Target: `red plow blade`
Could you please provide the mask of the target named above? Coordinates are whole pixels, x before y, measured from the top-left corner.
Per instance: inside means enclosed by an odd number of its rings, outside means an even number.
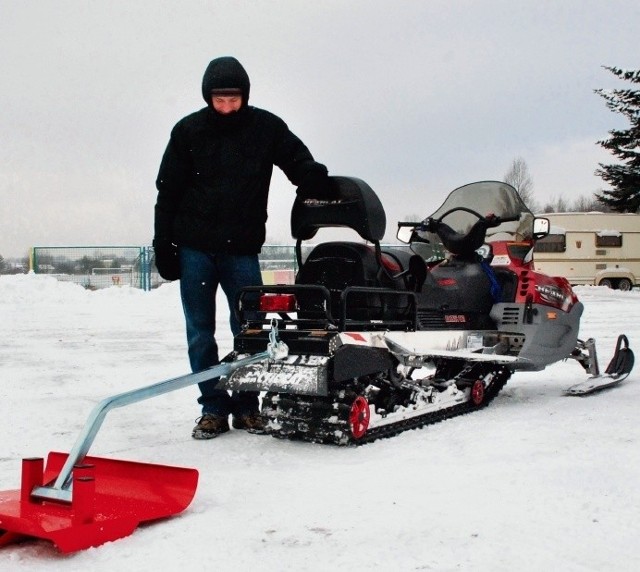
[[[52,452],[48,456],[45,468],[43,458],[23,459],[21,489],[0,492],[0,546],[32,537],[49,540],[63,553],[74,552],[128,536],[141,523],[165,518],[183,511],[194,498],[199,473],[194,469],[87,456],[73,471],[73,496],[71,502],[43,499],[31,493],[34,489],[52,481],[58,476],[67,458],[68,454]]]
[[[30,537],[50,540],[64,553],[72,552],[95,546],[127,536],[141,523],[168,517],[184,510],[192,500],[197,486],[198,472],[194,469],[86,456],[88,451],[107,413],[114,408],[124,406],[204,381],[227,376],[236,369],[259,361],[282,359],[288,355],[288,347],[277,338],[277,322],[273,320],[268,350],[233,362],[224,362],[201,372],[189,374],[105,398],[94,407],[70,453],[50,453],[45,467],[43,458],[22,459],[21,489],[0,492],[0,547]]]

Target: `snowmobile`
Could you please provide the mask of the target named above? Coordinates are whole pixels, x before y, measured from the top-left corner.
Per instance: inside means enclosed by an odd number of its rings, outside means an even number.
[[[567,357],[578,361],[590,375],[589,380],[568,389],[571,394],[584,394],[618,382],[628,376],[635,360],[626,336],[620,335],[614,356],[604,374],[600,373],[594,339],[580,341],[578,333],[583,306],[566,279],[535,272],[532,246],[549,232],[549,219],[534,216],[511,185],[497,181],[476,182],[455,189],[432,215],[419,222],[398,222],[398,239],[410,248],[380,247],[386,228],[386,216],[379,198],[366,182],[353,177],[331,177],[337,198],[330,200],[296,198],[291,215],[291,233],[296,242],[297,273],[294,284],[250,287],[242,290],[235,306],[243,327],[225,361],[244,359],[266,348],[275,320],[280,339],[288,348],[288,357],[277,362],[254,362],[235,369],[221,384],[228,389],[262,391],[267,432],[275,437],[341,445],[360,444],[487,406],[517,370],[538,371]],[[366,243],[339,241],[320,243],[303,259],[302,243],[315,237],[319,229],[342,226],[357,232]]]

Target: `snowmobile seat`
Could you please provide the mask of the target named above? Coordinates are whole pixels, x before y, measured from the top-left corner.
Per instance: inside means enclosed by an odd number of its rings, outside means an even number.
[[[323,284],[331,293],[331,310],[334,317],[345,315],[354,320],[397,320],[399,315],[406,316],[409,305],[407,296],[395,296],[378,292],[348,292],[349,287],[366,288],[381,288],[398,291],[407,291],[407,286],[404,278],[395,276],[402,273],[403,265],[399,258],[389,253],[382,253],[380,246],[386,227],[386,215],[378,197],[368,184],[360,179],[351,177],[331,176],[329,180],[334,195],[329,199],[316,200],[301,185],[291,212],[291,234],[296,240],[296,256],[300,269],[296,277],[296,284]],[[326,242],[315,247],[303,263],[300,242],[313,238],[320,228],[339,227],[353,229],[370,245],[351,242]],[[315,318],[305,313],[303,317]]]
[[[309,255],[296,276],[296,284],[315,284],[325,286],[331,293],[331,310],[333,316],[341,316],[343,292],[349,287],[380,288],[402,292],[408,290],[404,276],[392,277],[402,271],[400,260],[388,252],[381,253],[380,259],[386,270],[381,268],[375,248],[370,245],[352,242],[327,242],[316,246]],[[407,297],[385,294],[373,291],[366,292],[358,291],[346,297],[347,314],[351,319],[364,320],[379,319],[397,320],[407,316]],[[304,314],[305,318],[316,317]]]

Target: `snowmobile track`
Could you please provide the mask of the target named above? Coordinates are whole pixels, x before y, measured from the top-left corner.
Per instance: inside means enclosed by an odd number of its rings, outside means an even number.
[[[350,406],[357,392],[340,390],[325,398],[315,398],[291,395],[282,396],[276,393],[267,393],[263,399],[263,414],[267,420],[267,433],[277,438],[304,441],[342,446],[359,445],[370,443],[379,439],[388,438],[408,430],[416,429],[484,408],[495,398],[508,381],[511,372],[506,371],[504,375],[495,380],[486,391],[482,404],[474,405],[471,400],[446,408],[416,416],[398,422],[369,429],[361,438],[357,439],[353,436],[349,421]]]

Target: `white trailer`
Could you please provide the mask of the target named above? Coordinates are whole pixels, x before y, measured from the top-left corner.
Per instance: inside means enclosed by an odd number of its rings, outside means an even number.
[[[588,212],[584,213],[547,213],[539,215],[550,219],[550,234],[537,242],[534,251],[534,261],[536,269],[549,275],[566,277],[572,285],[599,285],[622,290],[629,290],[640,283],[640,215],[616,213]]]

